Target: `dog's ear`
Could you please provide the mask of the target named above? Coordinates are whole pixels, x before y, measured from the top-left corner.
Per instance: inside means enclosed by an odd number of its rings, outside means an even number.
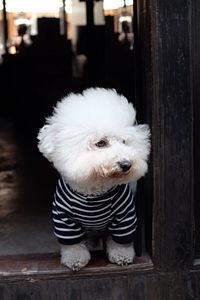
[[[37,137],[38,141],[39,139],[38,145],[39,151],[50,161],[52,161],[52,156],[54,152],[55,142],[54,144],[55,135],[53,126],[50,124],[51,125],[46,125],[40,129],[39,133]]]
[[[142,138],[149,139],[150,135],[150,130],[149,125],[145,124],[138,124],[140,125],[135,125],[135,127],[139,135],[140,134],[142,136],[144,137]]]
[[[143,124],[141,125],[135,125],[136,132],[136,136],[139,143],[142,147],[147,158],[150,152],[151,145],[150,138],[151,134],[149,126],[147,124]]]

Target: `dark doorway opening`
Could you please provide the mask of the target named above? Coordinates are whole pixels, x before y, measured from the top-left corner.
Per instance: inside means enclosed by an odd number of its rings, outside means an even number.
[[[20,42],[16,46],[16,53],[12,54],[8,50],[2,57],[2,62],[0,66],[0,77],[2,85],[1,96],[1,129],[0,144],[1,150],[0,159],[1,169],[0,176],[1,198],[1,230],[0,255],[12,255],[50,253],[59,252],[58,245],[53,233],[51,219],[51,203],[58,175],[46,160],[42,157],[37,148],[37,135],[39,128],[44,124],[45,118],[51,113],[55,103],[70,92],[80,92],[87,87],[98,86],[109,88],[115,88],[118,92],[123,94],[136,105],[142,105],[136,102],[136,96],[135,82],[136,66],[135,62],[137,58],[134,42],[134,29],[136,25],[134,18],[135,6],[123,6],[118,12],[105,12],[105,24],[96,25],[93,12],[95,1],[92,6],[85,5],[87,14],[87,24],[76,26],[76,44],[67,36],[67,32],[60,34],[60,19],[53,17],[38,17],[37,22],[37,35],[29,34],[30,44],[25,39],[28,29],[27,27],[18,27],[18,33],[21,38]],[[138,233],[136,238],[137,254],[141,255],[144,249],[144,221],[143,183],[138,189],[138,210],[139,222]],[[143,109],[138,109],[140,115]],[[151,239],[149,234],[149,245]],[[142,119],[139,114],[138,119]],[[148,222],[152,222],[150,217]]]

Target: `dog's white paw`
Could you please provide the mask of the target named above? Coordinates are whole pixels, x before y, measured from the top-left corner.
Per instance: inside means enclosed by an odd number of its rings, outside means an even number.
[[[129,244],[120,244],[113,241],[111,237],[108,237],[107,244],[107,250],[108,258],[111,263],[115,263],[115,264],[123,266],[123,265],[127,265],[133,262],[134,256],[135,258],[135,253],[133,243]]]
[[[77,271],[87,265],[91,258],[90,252],[89,251],[85,244],[83,243],[84,242],[80,243],[72,245],[61,245],[61,263],[65,265],[69,268],[74,271]]]

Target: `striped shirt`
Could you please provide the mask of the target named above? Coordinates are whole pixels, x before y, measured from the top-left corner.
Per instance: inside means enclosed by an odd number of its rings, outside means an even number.
[[[107,229],[113,240],[119,243],[127,243],[132,241],[137,225],[137,220],[134,200],[134,196],[130,187],[128,184],[124,184],[117,186],[100,196],[85,196],[74,191],[66,184],[62,178],[60,178],[55,192],[53,204],[53,215],[54,231],[60,243],[68,245],[78,243],[86,238],[86,231],[90,230],[95,231]]]

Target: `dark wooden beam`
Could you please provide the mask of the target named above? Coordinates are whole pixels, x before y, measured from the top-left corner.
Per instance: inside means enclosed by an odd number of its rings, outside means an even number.
[[[152,90],[152,135],[153,157],[154,199],[153,224],[153,246],[154,260],[156,268],[166,271],[173,270],[181,270],[191,267],[193,260],[193,161],[192,157],[193,153],[193,125],[191,73],[190,45],[191,37],[190,29],[191,27],[191,1],[184,0],[182,1],[176,0],[166,3],[161,0],[151,1],[151,49],[153,81]]]
[[[148,0],[146,1],[135,1],[133,6],[134,12],[133,24],[134,34],[134,68],[135,72],[134,81],[134,95],[135,97],[134,102],[136,107],[137,113],[137,119],[138,123],[147,123],[151,128],[152,118],[151,100],[152,98],[152,85],[153,87],[152,77],[151,48],[151,35],[150,8],[150,4]],[[152,152],[149,161],[149,168],[148,173],[145,177],[138,182],[138,187],[140,191],[140,197],[139,201],[142,208],[143,213],[145,230],[141,230],[145,233],[145,239],[143,237],[143,241],[145,240],[145,247],[150,254],[152,251],[152,217],[153,195],[153,181]]]
[[[67,30],[66,25],[67,27],[66,11],[66,0],[62,0],[63,4],[63,11],[62,9],[63,16],[63,33],[66,37],[67,35]]]
[[[2,1],[3,5],[3,11],[2,9],[3,18],[3,31],[4,43],[5,51],[7,54],[8,50],[7,44],[8,36],[8,30],[7,17],[6,4],[6,0],[4,0]]]
[[[86,18],[87,26],[89,27],[94,26],[94,4],[93,0],[86,0]]]
[[[192,87],[194,103],[194,110],[193,108],[194,114],[194,205],[195,227],[195,255],[200,259],[200,203],[199,198],[200,176],[200,142],[199,138],[200,118],[200,54],[199,56],[200,50],[200,24],[199,20],[200,12],[200,1],[192,1],[192,11],[191,9],[192,16],[192,24],[191,28],[192,40],[191,52],[192,56],[192,73],[193,77],[192,79],[193,87]]]
[[[87,48],[87,62],[88,80],[90,84],[92,84],[94,75],[95,61],[96,57],[95,59],[96,52],[95,54],[94,35],[94,1],[92,0],[86,0],[86,30],[87,34],[86,38]]]

